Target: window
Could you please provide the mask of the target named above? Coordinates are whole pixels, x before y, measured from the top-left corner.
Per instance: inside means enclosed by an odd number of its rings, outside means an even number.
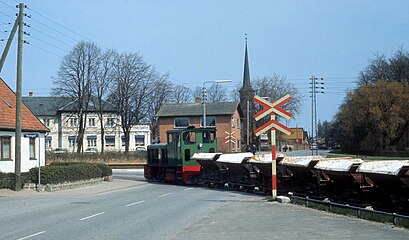
[[[4,136],[0,137],[0,160],[11,160],[11,137],[7,136]]]
[[[191,156],[190,151],[190,149],[185,149],[184,153],[185,157],[184,155],[185,159],[185,161],[190,161]]]
[[[105,146],[108,147],[115,147],[115,136],[105,136]]]
[[[88,126],[93,127],[95,126],[95,118],[89,118],[88,121]]]
[[[145,136],[143,135],[135,135],[135,146],[144,146],[145,142]]]
[[[50,127],[50,124],[51,120],[47,118],[48,119],[44,119],[44,124],[48,127]]]
[[[196,136],[195,132],[187,132],[183,134],[183,139],[185,144],[192,144],[196,143]]]
[[[235,128],[235,119],[233,115],[231,118],[231,127],[234,128]]]
[[[36,139],[34,138],[29,138],[29,158],[30,160],[34,160],[36,159],[35,150],[36,148],[35,147]]]
[[[52,137],[50,136],[46,136],[46,148],[48,148],[48,149],[52,148]]]
[[[167,139],[167,141],[170,145],[173,141],[173,134],[171,133],[169,133]]]
[[[215,127],[216,125],[216,117],[214,116],[206,116],[206,127]],[[201,116],[200,123],[201,121],[201,126],[203,126],[203,119]]]
[[[188,127],[190,123],[189,122],[189,118],[187,117],[181,117],[177,118],[174,118],[174,127],[177,128],[184,128]]]
[[[237,151],[236,146],[236,141],[233,141],[231,142],[232,146],[231,144],[232,151]]]
[[[76,145],[77,139],[76,141],[76,136],[68,136],[69,146],[71,148],[75,147]]]
[[[215,140],[215,132],[205,131],[203,133],[203,143],[213,143]]]
[[[126,144],[125,137],[126,136],[121,136],[121,141],[122,145],[121,143],[122,147],[125,147],[125,142]]]
[[[114,127],[115,125],[115,118],[107,118],[107,123],[105,124],[109,127]]]
[[[237,126],[236,124],[237,128],[241,128],[240,122],[241,124],[240,119],[239,117],[237,120]]]
[[[88,147],[96,147],[96,145],[97,137],[95,136],[87,136],[87,141]]]
[[[76,127],[77,125],[77,118],[71,118],[70,117],[69,122],[70,127]]]

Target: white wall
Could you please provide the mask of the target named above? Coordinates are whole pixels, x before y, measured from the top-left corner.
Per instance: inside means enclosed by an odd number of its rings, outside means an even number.
[[[27,132],[22,132],[21,147],[21,172],[27,172],[34,167],[38,167],[39,161],[41,166],[45,166],[45,138],[44,133],[40,133],[38,138],[36,140],[35,160],[30,160],[29,155],[29,138],[24,138],[24,134]],[[15,168],[15,132],[0,131],[0,136],[11,136],[11,156],[12,160],[6,161],[0,160],[0,172],[10,173],[14,172]]]

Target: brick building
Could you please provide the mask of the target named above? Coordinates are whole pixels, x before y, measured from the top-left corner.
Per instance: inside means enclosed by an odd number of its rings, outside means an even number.
[[[218,102],[216,103],[206,103],[206,127],[214,127],[218,130],[216,134],[218,145],[218,151],[223,153],[230,152],[241,152],[241,140],[242,112],[238,102]],[[168,130],[180,128],[185,128],[189,126],[202,127],[203,115],[203,105],[200,103],[195,103],[191,104],[177,104],[165,105],[157,112],[156,116],[158,119],[160,142],[165,144],[166,140],[166,131]],[[235,138],[226,138],[227,134],[232,134]]]

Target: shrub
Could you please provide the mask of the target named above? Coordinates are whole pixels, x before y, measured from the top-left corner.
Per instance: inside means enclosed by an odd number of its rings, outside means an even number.
[[[111,176],[112,174],[112,170],[107,164],[101,163],[96,164],[96,166],[102,171],[102,175],[101,177]]]
[[[0,172],[0,189],[5,188],[13,189],[14,188],[15,180],[15,174],[13,173],[4,173]],[[25,183],[26,183],[30,181],[30,177],[29,173],[23,172],[25,173],[21,173],[21,187],[23,187]]]
[[[69,163],[62,164],[55,164],[47,166],[41,167],[41,184],[53,184],[83,180],[86,180],[95,178],[99,178],[103,176],[102,171],[96,164],[86,163],[77,163],[73,164]],[[31,182],[38,182],[38,168],[31,168],[30,171],[30,178]]]

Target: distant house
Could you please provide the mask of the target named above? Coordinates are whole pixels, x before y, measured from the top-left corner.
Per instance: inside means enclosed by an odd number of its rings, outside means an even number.
[[[79,122],[77,111],[75,107],[75,99],[64,97],[34,97],[31,92],[28,97],[23,97],[23,101],[38,118],[50,129],[50,133],[46,137],[46,149],[52,151],[59,150],[73,152],[77,151],[77,135]],[[125,141],[123,132],[121,126],[121,119],[117,111],[115,106],[108,102],[104,102],[102,119],[104,128],[104,151],[125,151]],[[96,152],[100,152],[102,147],[100,124],[100,120],[97,113],[98,107],[91,101],[87,115],[83,146],[84,151]],[[136,125],[131,129],[129,150],[132,151],[146,150],[146,146],[150,144],[151,134],[149,125]]]
[[[241,139],[242,113],[238,102],[219,102],[215,103],[206,103],[206,127],[215,127],[217,131],[218,152],[240,152],[241,148]],[[190,104],[177,104],[165,105],[157,112],[156,116],[158,120],[160,139],[161,142],[166,142],[166,131],[168,130],[180,128],[185,128],[189,126],[199,127],[203,127],[203,104],[197,102]]]
[[[16,95],[0,77],[0,172],[10,173],[15,171],[15,155],[16,105]],[[34,115],[23,103],[22,105],[22,126],[21,149],[21,172],[28,172],[30,168],[37,167],[40,163],[41,167],[45,165],[45,134],[50,130],[37,118]]]

